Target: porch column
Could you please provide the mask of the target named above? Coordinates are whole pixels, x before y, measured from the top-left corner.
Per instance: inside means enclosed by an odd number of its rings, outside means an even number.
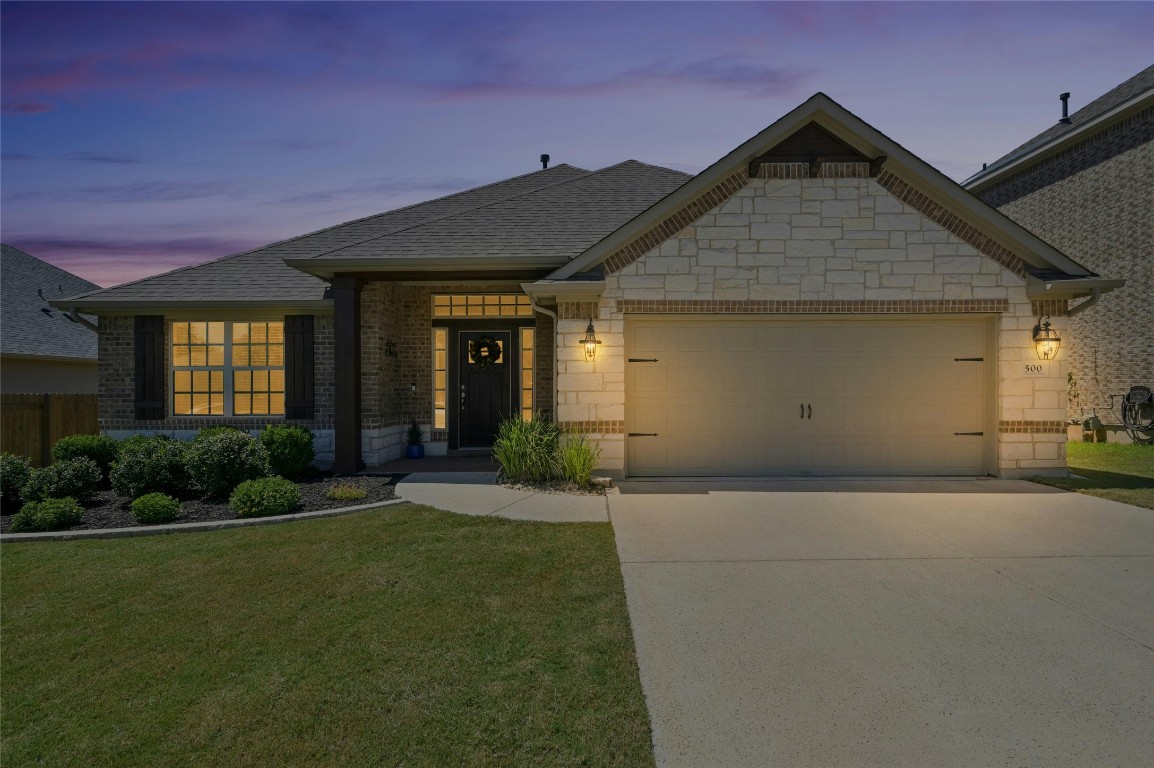
[[[360,295],[361,283],[356,277],[335,276],[331,281],[334,310],[335,442],[335,458],[333,470],[339,473],[354,473],[364,468],[361,451]]]

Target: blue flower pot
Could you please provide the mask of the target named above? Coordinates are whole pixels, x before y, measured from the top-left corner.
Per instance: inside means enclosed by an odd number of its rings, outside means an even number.
[[[423,445],[417,444],[419,445],[407,445],[405,454],[407,459],[423,459],[425,454]]]

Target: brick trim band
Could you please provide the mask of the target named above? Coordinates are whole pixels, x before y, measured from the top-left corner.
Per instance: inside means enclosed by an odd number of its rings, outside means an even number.
[[[562,302],[558,304],[558,318],[561,320],[587,320],[598,317],[598,302]]]
[[[812,168],[809,163],[799,162],[766,162],[758,165],[757,172],[757,178],[764,179],[799,179],[812,177]],[[818,167],[817,178],[867,178],[871,177],[869,162],[823,162]]]
[[[1049,299],[1047,300],[1031,300],[1031,306],[1032,314],[1036,316],[1064,316],[1068,315],[1068,308],[1069,304],[1068,300]]]
[[[606,258],[604,262],[606,273],[615,273],[672,237],[713,208],[725,202],[744,187],[748,180],[747,170],[743,168],[730,175],[671,215]]]
[[[1049,434],[1065,434],[1067,426],[1065,422],[1058,420],[1019,420],[1013,421],[1001,420],[999,424],[999,433],[1008,433]]]
[[[965,222],[888,170],[884,168],[877,178],[877,182],[899,200],[908,205],[1020,277],[1025,277],[1025,264],[1019,257]]]
[[[628,314],[933,314],[956,313],[1001,313],[1008,310],[1009,302],[1005,299],[958,299],[958,300],[807,300],[786,301],[758,300],[617,300],[617,311]]]
[[[605,420],[599,421],[591,420],[589,421],[568,421],[558,422],[558,426],[565,431],[588,434],[624,434],[624,420]]]
[[[187,418],[171,417],[163,419],[138,420],[132,419],[99,419],[100,428],[106,430],[136,430],[178,431],[197,430],[217,426],[231,426],[244,430],[258,430],[269,424],[301,424],[313,429],[333,429],[333,419],[308,419],[304,420],[286,419],[280,416],[270,416],[263,418],[237,417],[215,417]]]

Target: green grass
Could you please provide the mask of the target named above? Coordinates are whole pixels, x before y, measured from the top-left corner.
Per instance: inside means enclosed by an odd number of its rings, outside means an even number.
[[[1148,508],[1154,509],[1154,447],[1129,444],[1069,442],[1067,446],[1068,469],[1086,479],[1035,477],[1031,481]]]
[[[0,626],[3,719],[0,761],[4,766],[476,766],[481,765],[652,766],[649,728],[610,524],[545,524],[459,516],[407,503],[345,517],[268,527],[123,540],[5,544],[0,552],[3,617]]]

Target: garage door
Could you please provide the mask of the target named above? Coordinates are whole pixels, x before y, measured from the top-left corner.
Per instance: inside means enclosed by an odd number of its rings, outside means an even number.
[[[626,322],[626,397],[627,473],[632,476],[803,475],[975,475],[987,473],[990,439],[988,329],[985,320],[897,320],[777,321],[730,319],[673,319],[667,318],[629,318]]]

